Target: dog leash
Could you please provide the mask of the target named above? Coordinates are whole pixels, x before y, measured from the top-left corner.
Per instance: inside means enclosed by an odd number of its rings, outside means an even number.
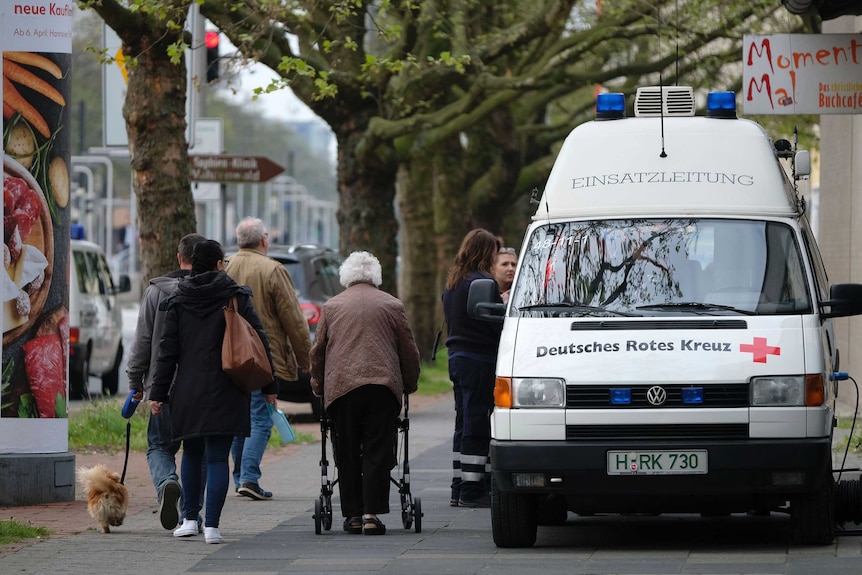
[[[130,448],[130,443],[131,423],[128,419],[126,427],[126,437],[125,452],[125,456],[122,474],[120,479],[120,483],[124,485],[124,481],[126,474]]]

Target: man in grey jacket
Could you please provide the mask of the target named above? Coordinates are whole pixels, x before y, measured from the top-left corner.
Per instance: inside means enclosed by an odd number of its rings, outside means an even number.
[[[180,241],[177,256],[180,267],[164,276],[151,279],[142,297],[135,334],[128,360],[127,371],[129,379],[129,388],[136,391],[135,399],[139,401],[149,396],[165,314],[159,309],[161,302],[176,291],[179,280],[190,273],[192,252],[196,244],[206,240],[204,236],[195,233],[184,236]],[[171,423],[169,405],[165,403],[159,415],[150,415],[147,432],[147,460],[153,482],[157,492],[160,522],[165,529],[174,529],[179,521],[178,504],[181,492],[176,469],[176,456],[180,444],[172,440]]]

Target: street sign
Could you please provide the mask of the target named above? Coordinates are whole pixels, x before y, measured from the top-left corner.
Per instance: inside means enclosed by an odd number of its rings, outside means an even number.
[[[191,180],[198,182],[212,182],[259,183],[266,182],[283,172],[284,168],[265,157],[257,156],[206,155],[189,155]]]

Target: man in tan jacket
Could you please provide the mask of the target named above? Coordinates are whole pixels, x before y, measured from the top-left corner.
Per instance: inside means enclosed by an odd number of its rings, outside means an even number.
[[[311,342],[308,325],[300,306],[292,279],[283,265],[267,256],[269,241],[266,227],[262,220],[248,217],[242,220],[235,229],[239,251],[229,259],[226,271],[238,284],[250,286],[252,293],[252,301],[269,340],[276,380],[280,386],[298,379],[298,369],[309,371]],[[251,434],[248,438],[236,437],[231,448],[234,462],[233,478],[237,493],[258,500],[270,499],[273,494],[261,488],[259,482],[261,474],[260,465],[266,445],[271,434],[272,423],[267,405],[276,403],[277,395],[264,396],[259,390],[251,393]]]

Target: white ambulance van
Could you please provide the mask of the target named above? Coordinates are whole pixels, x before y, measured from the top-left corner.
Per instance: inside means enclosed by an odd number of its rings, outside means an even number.
[[[733,92],[709,93],[705,115],[696,116],[693,89],[684,87],[640,88],[629,119],[623,94],[600,95],[596,120],[577,126],[565,140],[523,242],[511,298],[506,307],[492,303],[493,280],[474,281],[468,307],[475,318],[504,322],[496,369],[495,406],[491,419],[492,525],[494,542],[501,547],[532,546],[540,523],[565,522],[568,510],[580,514],[789,512],[792,540],[802,545],[832,542],[835,530],[831,446],[839,359],[830,318],[862,313],[862,284],[829,284],[796,182],[810,170],[808,152],[796,152],[789,140],[772,141],[760,125],[737,117]]]

